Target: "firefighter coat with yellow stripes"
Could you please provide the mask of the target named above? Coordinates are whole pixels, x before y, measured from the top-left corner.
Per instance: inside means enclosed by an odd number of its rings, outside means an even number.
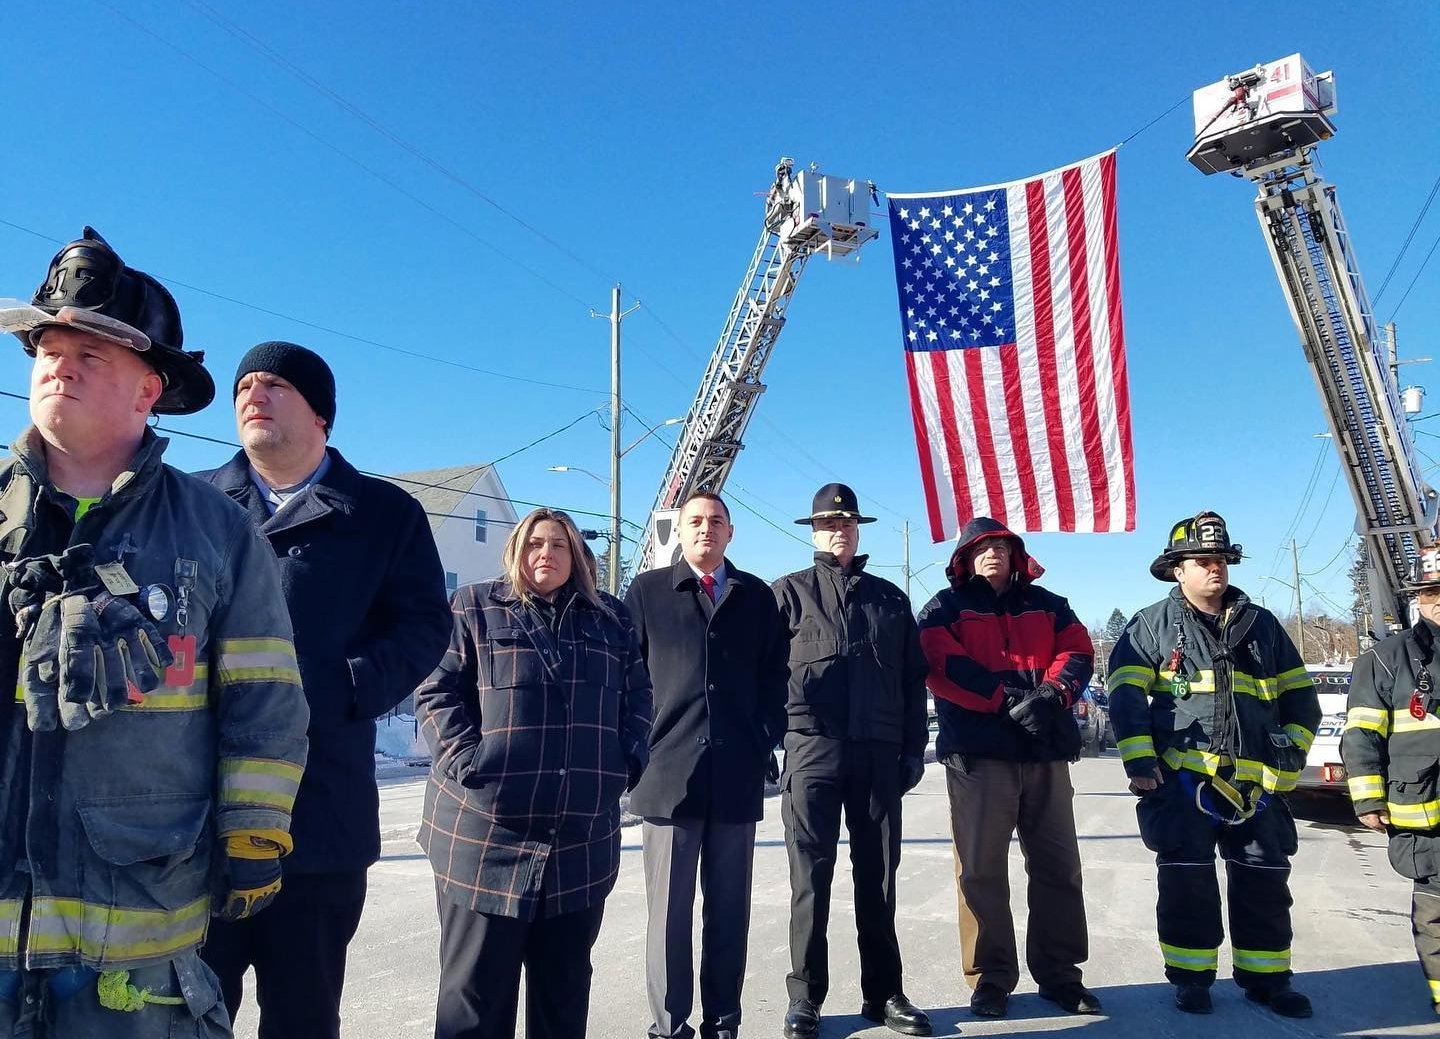
[[[1294,645],[1275,617],[1232,586],[1225,594],[1217,639],[1176,587],[1167,598],[1135,614],[1111,654],[1107,685],[1110,695],[1110,716],[1126,772],[1132,776],[1148,776],[1161,761],[1172,770],[1186,770],[1272,793],[1293,790],[1322,715],[1314,686]]]
[[[71,544],[92,544],[97,562],[118,560],[138,586],[163,585],[174,593],[175,604],[155,626],[182,651],[194,636],[191,665],[182,652],[157,690],[78,731],[29,732],[23,703],[0,696],[0,970],[49,968],[78,964],[112,970],[172,959],[201,945],[216,897],[224,891],[223,839],[230,835],[262,835],[287,848],[290,811],[305,761],[308,713],[297,670],[289,621],[273,553],[246,516],[222,491],[161,462],[166,441],[147,431],[129,470],[77,522],[76,501],[48,484],[42,439],[32,428],[13,447],[14,457],[0,462],[0,562],[63,551]],[[16,690],[20,647],[8,609],[0,612],[0,688]]]
[[[1422,863],[1395,862],[1396,868],[1413,879],[1440,874],[1440,792],[1436,792],[1440,763],[1440,668],[1435,661],[1437,628],[1424,619],[1406,631],[1387,638],[1355,660],[1341,749],[1350,795],[1357,814],[1388,811],[1392,828],[1401,833],[1428,834],[1436,840],[1437,850],[1423,851],[1430,841],[1406,841],[1401,844],[1420,849],[1429,861]]]

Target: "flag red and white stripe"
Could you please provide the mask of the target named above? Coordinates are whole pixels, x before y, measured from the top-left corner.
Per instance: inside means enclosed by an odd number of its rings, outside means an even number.
[[[911,404],[932,536],[937,542],[951,538],[972,516],[989,515],[1018,531],[1132,532],[1136,523],[1133,460],[1118,256],[1114,150],[1073,165],[1014,183],[942,193],[890,196]]]

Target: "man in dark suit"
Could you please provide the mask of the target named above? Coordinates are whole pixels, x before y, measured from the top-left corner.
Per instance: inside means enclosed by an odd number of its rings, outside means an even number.
[[[390,483],[361,475],[328,441],[337,410],[334,376],[323,358],[296,343],[270,342],[253,347],[239,363],[233,387],[236,422],[243,448],[224,467],[202,475],[244,508],[279,560],[283,591],[293,622],[299,668],[309,708],[310,761],[296,797],[291,829],[295,850],[283,860],[283,886],[271,907],[242,922],[213,922],[202,955],[217,975],[232,1019],[242,1000],[244,973],[254,966],[262,1036],[338,1037],[346,954],[364,909],[368,867],[380,857],[379,798],[374,771],[376,723],[424,679],[444,655],[451,628],[439,555],[424,512],[415,498]]]
[[[738,1035],[749,920],[755,823],[762,817],[765,777],[783,730],[788,674],[788,640],[773,596],[764,581],[729,564],[724,554],[734,532],[726,505],[716,494],[696,493],[683,504],[678,521],[683,557],[673,566],[640,574],[631,585],[626,600],[655,689],[649,764],[631,795],[630,811],[642,816],[648,911],[646,958],[647,988],[653,1019],[648,1034],[655,1039],[692,1039],[696,1032],[689,1023],[694,993],[692,918],[698,872],[704,893],[700,987],[702,1039],[733,1039]]]

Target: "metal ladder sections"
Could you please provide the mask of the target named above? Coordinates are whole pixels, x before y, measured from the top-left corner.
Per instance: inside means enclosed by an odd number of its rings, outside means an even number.
[[[1357,509],[1357,531],[1369,541],[1371,564],[1377,571],[1383,601],[1376,603],[1378,619],[1393,623],[1407,614],[1400,591],[1420,543],[1429,541],[1434,525],[1434,496],[1424,484],[1397,394],[1378,348],[1368,300],[1333,187],[1318,178],[1307,150],[1288,164],[1273,166],[1258,179],[1257,211],[1268,241],[1322,399]]]
[[[648,525],[657,511],[676,507],[690,493],[700,490],[720,492],[743,445],[741,439],[764,385],[759,381],[785,320],[785,312],[806,263],[813,252],[813,235],[804,238],[794,234],[782,239],[781,232],[796,226],[790,219],[794,205],[779,182],[768,200],[765,225],[746,273],[734,298],[727,322],[695,396],[655,500],[640,549],[637,571],[649,567],[652,548]]]

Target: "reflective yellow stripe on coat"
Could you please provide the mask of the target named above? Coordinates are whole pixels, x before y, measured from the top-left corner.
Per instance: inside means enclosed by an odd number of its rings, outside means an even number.
[[[218,646],[218,673],[221,683],[225,685],[254,682],[282,682],[300,685],[301,680],[293,644],[290,640],[277,638],[220,639]]]
[[[210,899],[208,894],[176,910],[147,910],[116,908],[74,899],[39,897],[33,899],[26,948],[27,956],[62,955],[75,952],[91,963],[119,963],[173,956],[198,945],[204,938],[210,915]]]
[[[1279,973],[1290,970],[1291,954],[1290,949],[1274,951],[1243,950],[1235,947],[1232,951],[1234,969],[1248,971],[1254,973]]]
[[[223,759],[221,763],[221,803],[227,806],[256,805],[291,812],[303,771],[301,767],[290,762],[274,759],[236,757]]]

